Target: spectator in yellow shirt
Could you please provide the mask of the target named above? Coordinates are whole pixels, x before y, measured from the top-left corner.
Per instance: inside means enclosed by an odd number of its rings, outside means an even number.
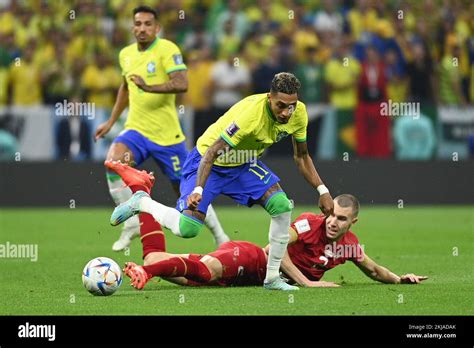
[[[224,33],[219,37],[217,42],[218,50],[218,59],[225,59],[227,56],[236,54],[239,48],[240,44],[240,38],[234,33],[235,31],[234,29],[235,23],[233,19],[229,19],[224,25]]]
[[[43,102],[42,91],[43,93],[42,85],[43,79],[40,67],[33,62],[33,56],[35,48],[35,41],[30,40],[23,53],[19,61],[15,61],[10,65],[9,74],[9,83],[11,88],[12,98],[12,103],[15,105],[20,105],[29,106],[41,104]]]
[[[94,61],[86,66],[81,78],[82,87],[85,89],[87,102],[94,103],[96,108],[103,108],[110,109],[114,106],[116,92],[122,81],[120,73],[111,63],[110,58],[104,54],[96,53]]]
[[[351,45],[348,37],[346,36],[342,43],[337,46],[334,57],[327,63],[325,71],[325,79],[328,87],[330,104],[336,109],[337,131],[337,157],[341,156],[346,152],[350,154],[354,153],[356,142],[355,138],[354,115],[354,111],[357,104],[357,84],[361,69],[359,62],[351,54]]]
[[[210,58],[210,52],[208,48],[205,48],[191,52],[187,60],[188,64],[188,81],[189,87],[187,92],[184,96],[185,105],[191,108],[194,114],[194,130],[193,145],[195,140],[204,133],[209,124],[211,104],[210,105],[211,97],[210,93],[211,77],[211,73],[214,62]]]
[[[368,0],[358,0],[355,7],[348,12],[347,19],[351,28],[352,38],[357,41],[361,40],[366,33],[370,32],[374,32],[377,24],[377,14],[375,10],[371,8]]]
[[[247,8],[246,13],[247,17],[251,23],[260,23],[264,21],[269,20],[274,23],[277,23],[282,26],[289,25],[291,21],[289,21],[289,13],[288,15],[289,8],[281,3],[281,1],[261,0],[257,0],[257,2]]]
[[[335,54],[331,60],[327,63],[325,73],[325,79],[329,89],[329,98],[332,105],[338,109],[345,109],[351,110],[355,108],[357,103],[357,83],[360,72],[360,65],[357,59],[353,57],[350,51],[350,44],[347,42],[337,46]]]
[[[74,89],[79,90],[77,80],[78,79],[72,66],[65,58],[66,44],[65,40],[56,40],[54,48],[54,59],[51,60],[41,69],[45,77],[44,92],[44,100],[46,104],[55,104],[59,102],[62,103],[65,99],[69,99],[74,93]]]
[[[39,29],[32,20],[33,16],[33,12],[29,8],[25,8],[20,10],[19,14],[15,18],[15,24],[13,28],[15,32],[15,42],[16,46],[22,49],[26,46],[29,39],[33,38],[38,38],[40,34]]]
[[[401,63],[399,62],[399,58],[396,51],[392,47],[385,52],[384,58],[386,66],[386,71],[388,82],[387,88],[388,98],[394,102],[403,102],[407,99],[407,95],[408,81],[404,70]]]
[[[89,25],[84,27],[84,32],[73,36],[74,38],[67,47],[66,56],[69,62],[79,58],[84,59],[89,62],[93,60],[96,51],[100,49],[100,52],[112,52],[108,39],[97,30],[96,26]]]
[[[304,19],[300,28],[294,33],[293,38],[293,43],[295,50],[296,59],[298,63],[309,63],[305,59],[307,56],[307,49],[311,47],[317,47],[319,43],[318,37],[310,19]]]

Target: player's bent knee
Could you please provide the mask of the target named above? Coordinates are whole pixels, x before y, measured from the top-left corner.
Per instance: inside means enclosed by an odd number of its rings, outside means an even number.
[[[201,258],[200,262],[204,264],[207,268],[209,271],[211,275],[210,281],[213,281],[221,278],[222,277],[223,269],[222,263],[216,258],[209,255],[205,255],[205,256]]]
[[[180,219],[179,224],[179,228],[181,237],[186,238],[192,238],[198,235],[203,226],[203,222],[201,222],[196,219],[182,213]]]
[[[268,200],[264,208],[272,217],[277,216],[284,213],[291,213],[293,207],[293,203],[289,200],[284,192],[280,191],[272,195]]]
[[[143,264],[146,265],[148,265],[165,260],[175,256],[165,252],[149,252],[144,258]]]
[[[123,143],[118,142],[116,143],[112,143],[108,151],[106,160],[118,161],[119,160],[130,165],[132,165],[134,161],[134,157],[132,152],[127,145]]]

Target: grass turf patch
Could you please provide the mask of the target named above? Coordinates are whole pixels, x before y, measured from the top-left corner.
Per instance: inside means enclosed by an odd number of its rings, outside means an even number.
[[[81,270],[90,259],[100,256],[110,257],[122,265],[126,261],[141,262],[141,246],[138,238],[132,243],[129,254],[112,252],[111,246],[120,233],[120,228],[108,225],[111,209],[3,209],[0,213],[0,244],[38,244],[38,259],[35,263],[27,259],[0,258],[2,278],[0,285],[0,314],[9,315],[233,315],[472,315],[474,311],[472,299],[474,280],[472,269],[474,262],[474,210],[473,206],[413,207],[380,207],[363,207],[359,222],[351,228],[364,246],[365,252],[377,262],[398,274],[411,273],[430,276],[422,285],[386,285],[375,282],[368,278],[349,262],[326,273],[324,280],[338,282],[344,286],[336,289],[322,288],[304,289],[289,293],[264,291],[262,287],[224,288],[211,287],[193,288],[180,287],[162,280],[152,280],[143,291],[137,291],[130,287],[127,277],[118,292],[109,297],[93,297],[82,287]],[[233,240],[247,240],[263,246],[267,243],[269,219],[265,211],[256,207],[252,209],[237,207],[216,207],[219,217],[227,233]],[[181,239],[167,232],[167,248],[169,252],[184,253],[206,253],[215,249],[211,235],[206,229],[193,239]],[[295,209],[293,218],[311,207]]]

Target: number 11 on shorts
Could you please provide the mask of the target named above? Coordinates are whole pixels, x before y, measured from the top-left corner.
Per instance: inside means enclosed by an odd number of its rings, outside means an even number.
[[[259,180],[263,180],[263,179],[269,172],[263,168],[256,164],[249,168],[249,172],[250,171],[256,175],[261,179]],[[252,168],[256,168],[260,169],[263,174],[258,173],[257,170],[256,170]]]

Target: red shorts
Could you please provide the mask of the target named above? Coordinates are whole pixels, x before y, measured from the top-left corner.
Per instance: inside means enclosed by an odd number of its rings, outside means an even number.
[[[266,255],[262,248],[252,243],[243,241],[231,241],[222,244],[217,250],[207,255],[214,257],[220,261],[223,267],[223,273],[217,284],[223,286],[239,286],[262,285],[266,274]],[[189,254],[189,257],[193,259],[200,259],[206,255]]]

